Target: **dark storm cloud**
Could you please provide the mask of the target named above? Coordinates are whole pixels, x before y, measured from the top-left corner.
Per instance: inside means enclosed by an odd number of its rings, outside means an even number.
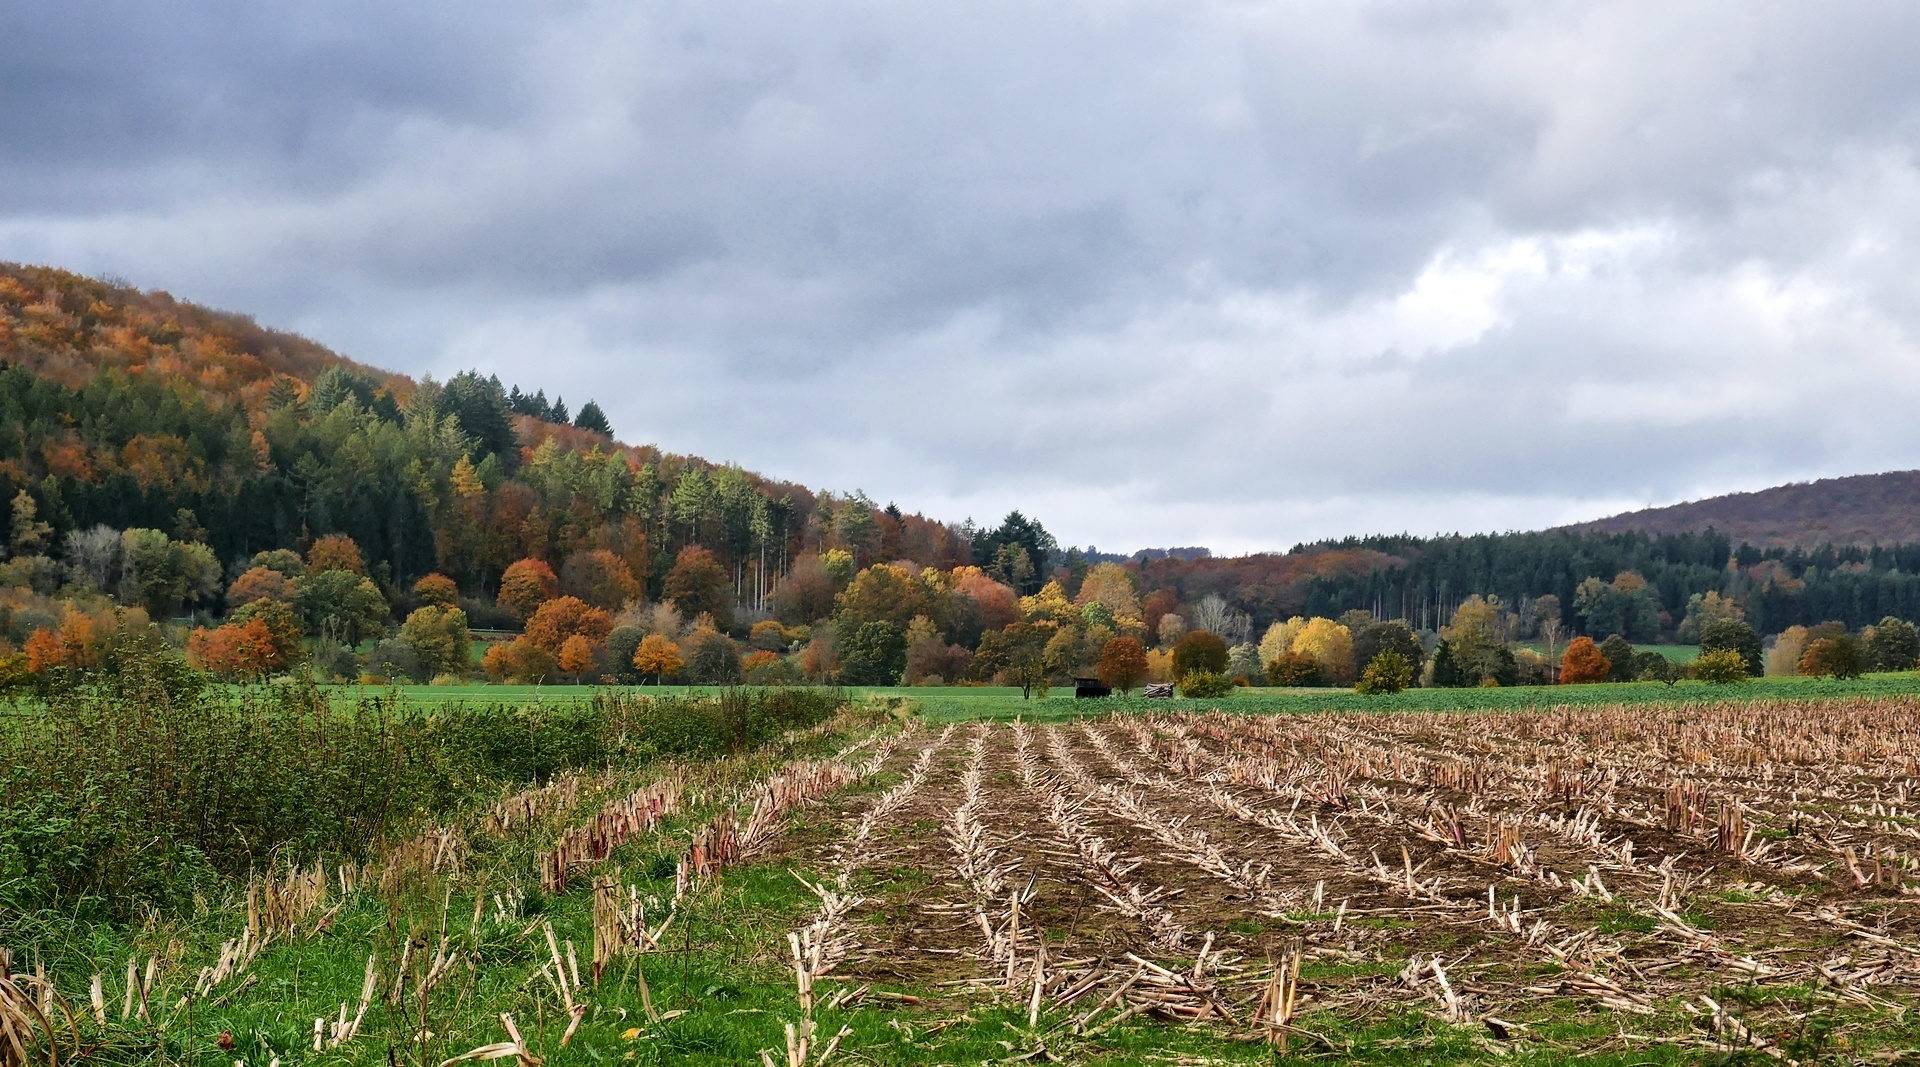
[[[1904,55],[1920,17],[1901,4],[1035,4],[263,5],[86,5],[0,13],[0,256],[118,274],[305,330],[366,360],[440,375],[473,363],[578,400],[597,395],[626,435],[958,517],[1024,506],[1079,541],[1266,545],[1369,529],[1533,526],[1707,490],[1914,463],[1920,437],[1904,416],[1920,390],[1914,347],[1920,72]]]

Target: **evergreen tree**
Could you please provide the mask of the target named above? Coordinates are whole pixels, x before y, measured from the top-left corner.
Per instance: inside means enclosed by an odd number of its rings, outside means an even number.
[[[506,395],[497,378],[483,378],[475,371],[468,370],[455,375],[442,389],[438,404],[439,414],[456,416],[461,430],[475,443],[471,456],[476,463],[488,455],[496,456],[510,470],[518,465],[519,446],[510,421]]]
[[[612,437],[612,430],[606,417],[597,402],[590,400],[583,405],[572,422],[576,427]]]

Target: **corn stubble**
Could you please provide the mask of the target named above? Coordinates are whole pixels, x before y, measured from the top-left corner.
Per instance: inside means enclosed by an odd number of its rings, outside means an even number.
[[[826,758],[785,761],[723,784],[691,761],[658,767],[642,778],[602,771],[565,774],[476,809],[471,819],[421,824],[362,861],[282,863],[247,880],[239,922],[199,959],[176,947],[117,960],[72,997],[0,953],[0,1067],[74,1059],[128,1027],[173,1032],[259,991],[259,962],[277,949],[329,938],[354,900],[386,901],[397,936],[351,959],[359,981],[313,1021],[306,1052],[367,1059],[389,1046],[417,1064],[509,1060],[526,1067],[564,1055],[598,1028],[627,1026],[609,989],[638,995],[637,1041],[704,1004],[659,1011],[650,981],[672,966],[693,907],[716,908],[734,874],[774,857],[811,904],[765,948],[789,988],[759,1060],[794,1067],[890,1055],[858,1021],[881,1004],[901,1041],[935,1060],[941,1031],[976,1029],[976,1007],[997,1006],[1009,1060],[1073,1059],[1157,1023],[1290,1051],[1364,1053],[1367,1019],[1411,1014],[1483,1051],[1584,1050],[1614,1039],[1566,1037],[1542,1021],[1610,1020],[1601,1030],[1692,1052],[1735,1048],[1792,1059],[1795,1020],[1832,1016],[1837,1031],[1866,1048],[1878,1027],[1901,1026],[1920,980],[1920,906],[1913,847],[1920,834],[1920,738],[1911,701],[1599,708],[1523,714],[1158,715],[1041,726],[990,723],[880,731]],[[788,827],[817,818],[823,801],[886,773],[887,788],[839,803],[828,845],[781,851]],[[529,961],[511,999],[490,1003],[485,945],[501,945]],[[590,941],[574,942],[533,902],[590,895]],[[647,891],[616,863],[636,846],[666,857],[673,888]],[[1728,999],[1731,987],[1802,992],[1796,1011]],[[881,877],[905,866],[927,878],[911,891]],[[492,854],[519,857],[504,877]]]

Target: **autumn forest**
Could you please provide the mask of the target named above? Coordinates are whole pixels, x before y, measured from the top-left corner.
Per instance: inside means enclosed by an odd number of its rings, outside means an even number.
[[[845,489],[813,489],[703,459],[622,443],[594,398],[548,400],[543,386],[467,371],[440,383],[382,372],[242,317],[54,269],[0,267],[0,488],[7,510],[0,592],[0,650],[7,684],[32,685],[100,667],[132,633],[161,632],[199,668],[238,679],[309,670],[322,679],[909,685],[1007,684],[1029,692],[1097,676],[1124,690],[1164,680],[1202,691],[1239,685],[1355,685],[1383,652],[1399,676],[1374,679],[1391,686],[1551,683],[1585,650],[1614,639],[1602,677],[1631,678],[1665,669],[1632,650],[1648,643],[1735,647],[1750,672],[1798,670],[1803,648],[1824,639],[1848,643],[1860,669],[1912,663],[1896,633],[1920,612],[1920,544],[1791,548],[1733,544],[1719,533],[1570,532],[1357,538],[1229,559],[1197,552],[1110,554],[1058,544],[1039,519],[1016,511],[987,526],[922,516]]]

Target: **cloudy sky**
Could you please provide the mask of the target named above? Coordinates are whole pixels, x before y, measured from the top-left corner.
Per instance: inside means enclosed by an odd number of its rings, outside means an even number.
[[[300,331],[365,362],[442,377],[472,365],[573,403],[597,397],[623,437],[956,519],[1025,508],[1067,541],[1110,549],[1197,543],[1232,553],[1357,532],[1529,528],[1786,480],[1920,466],[1920,63],[1920,6],[1890,3],[1078,2],[428,3],[76,2],[0,8],[0,257],[113,275]]]

